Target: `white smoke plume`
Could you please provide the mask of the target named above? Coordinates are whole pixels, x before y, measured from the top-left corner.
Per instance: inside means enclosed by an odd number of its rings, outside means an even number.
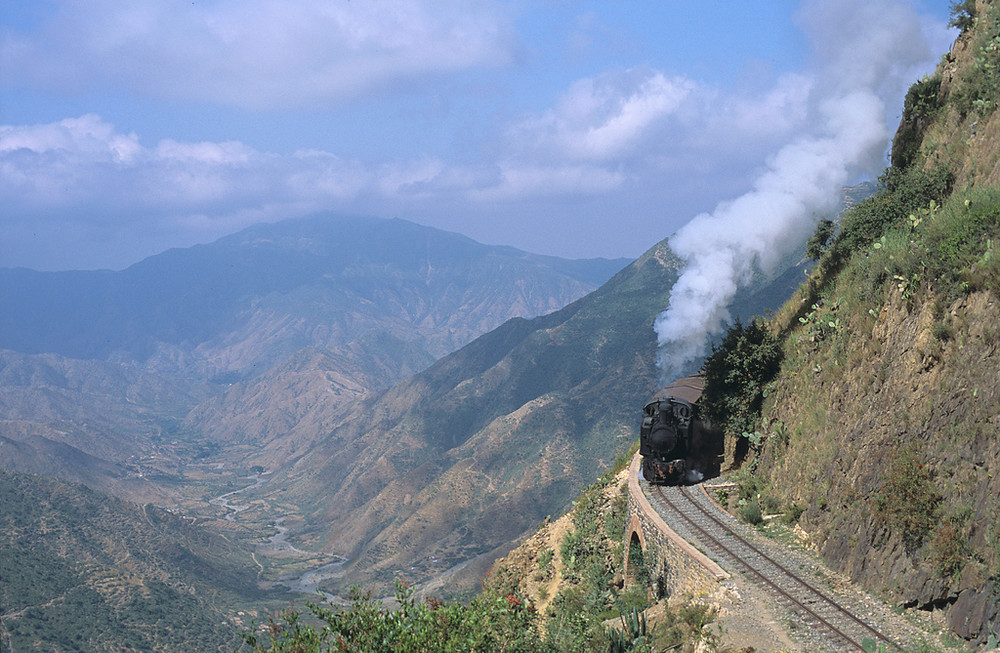
[[[809,235],[819,218],[830,214],[838,204],[841,188],[862,174],[876,173],[884,163],[884,154],[889,138],[883,96],[900,101],[906,85],[914,80],[914,68],[928,63],[931,54],[917,16],[903,4],[889,0],[812,0],[805,2],[799,16],[822,66],[817,73],[814,129],[783,146],[768,162],[766,171],[756,180],[751,191],[734,200],[721,202],[711,214],[700,214],[670,238],[671,248],[687,265],[672,289],[669,306],[654,322],[659,344],[658,361],[663,382],[674,380],[705,354],[710,340],[722,333],[731,319],[726,309],[740,286],[747,284],[756,270],[767,273]]]
[[[701,482],[704,478],[704,474],[700,471],[696,469],[691,469],[686,472],[684,479],[684,483],[691,485]]]

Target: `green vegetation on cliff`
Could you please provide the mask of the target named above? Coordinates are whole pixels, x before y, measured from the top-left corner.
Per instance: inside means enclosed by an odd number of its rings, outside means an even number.
[[[814,252],[820,258],[809,279],[766,326],[781,341],[781,371],[762,387],[744,387],[733,402],[763,395],[763,400],[733,435],[747,434],[749,449],[741,474],[742,494],[787,509],[791,521],[799,520],[828,563],[902,606],[942,611],[955,633],[980,644],[1000,635],[1000,492],[1000,385],[1000,121],[995,110],[1000,82],[1000,6],[993,2],[956,5],[956,19],[963,19],[963,33],[936,73],[911,87],[893,146],[892,166],[882,175],[880,191],[842,216],[835,236],[816,234]]]
[[[374,600],[370,593],[354,587],[347,605],[335,606],[327,602],[308,605],[309,614],[289,609],[242,635],[248,649],[261,653],[291,653],[424,651],[428,653],[509,651],[517,653],[648,653],[665,650],[692,651],[701,643],[702,650],[718,650],[717,637],[709,627],[715,612],[706,605],[684,602],[669,610],[663,601],[650,600],[650,578],[639,571],[630,583],[621,574],[625,511],[624,469],[634,453],[634,448],[618,458],[615,465],[582,492],[571,511],[554,522],[546,522],[526,542],[495,564],[481,591],[466,604],[429,597],[419,601],[412,590],[397,581],[394,607]],[[652,619],[646,616],[653,604],[660,608]]]

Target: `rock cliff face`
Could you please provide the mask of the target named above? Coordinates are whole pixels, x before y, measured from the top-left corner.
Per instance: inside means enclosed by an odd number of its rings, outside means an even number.
[[[962,34],[933,77],[919,81],[911,90],[893,146],[893,173],[947,170],[952,195],[944,208],[931,203],[894,222],[882,238],[850,252],[845,262],[831,265],[778,314],[774,324],[785,336],[785,363],[765,402],[761,426],[766,441],[748,463],[776,499],[805,508],[801,523],[829,564],[902,606],[924,610],[943,610],[954,633],[980,644],[1000,634],[1000,310],[1000,276],[994,247],[1000,240],[1000,155],[1000,113],[996,109],[1000,79],[1000,9],[995,2],[978,2],[976,23]]]
[[[1000,568],[1000,475],[996,474],[1000,451],[1000,391],[997,381],[1000,359],[1000,301],[982,292],[953,302],[947,314],[952,317],[953,335],[943,342],[934,333],[938,322],[929,303],[910,309],[898,294],[884,307],[868,331],[849,335],[852,359],[818,372],[815,365],[787,371],[764,415],[771,432],[784,432],[787,442],[775,437],[760,460],[763,473],[786,501],[808,507],[801,520],[822,556],[834,567],[903,606],[926,610],[945,609],[954,632],[969,639],[980,639],[989,623],[997,627],[996,571]],[[810,383],[816,389],[805,398],[801,389]],[[902,520],[909,520],[909,528],[893,528]]]

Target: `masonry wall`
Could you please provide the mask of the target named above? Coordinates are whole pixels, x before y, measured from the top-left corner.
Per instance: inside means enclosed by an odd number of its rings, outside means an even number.
[[[630,545],[634,542],[641,546],[645,565],[649,573],[651,582],[658,595],[697,595],[711,592],[719,581],[729,577],[728,573],[674,532],[653,508],[645,494],[638,477],[641,458],[637,453],[629,468],[628,524],[625,535],[625,572],[630,575],[635,570],[630,565]]]

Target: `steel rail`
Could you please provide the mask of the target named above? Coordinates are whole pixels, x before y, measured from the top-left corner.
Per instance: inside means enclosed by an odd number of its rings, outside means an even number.
[[[825,617],[807,604],[808,598],[801,600],[792,595],[792,590],[783,588],[763,570],[755,566],[732,550],[733,545],[728,545],[697,522],[671,499],[660,486],[652,486],[667,506],[684,520],[699,538],[704,538],[705,545],[732,559],[734,565],[748,574],[761,580],[773,593],[812,620],[835,639],[863,651],[862,643],[829,620],[837,617]],[[690,496],[686,488],[680,487],[677,492],[699,515],[711,521],[715,529],[721,530],[724,537],[732,538],[737,546],[742,546],[771,565],[782,575],[818,599],[820,604],[834,608],[834,613],[858,625],[865,631],[893,648],[898,646],[874,628],[768,555],[736,532]]]
[[[815,594],[841,614],[884,643],[890,646],[897,647],[896,643],[882,634],[868,623],[842,606],[836,601],[821,590],[806,581],[785,566],[774,559],[754,544],[734,531],[731,527],[691,498],[687,488],[680,488],[680,494],[685,497],[705,515],[731,536],[740,540],[748,547],[793,580],[803,586],[806,590]]]

